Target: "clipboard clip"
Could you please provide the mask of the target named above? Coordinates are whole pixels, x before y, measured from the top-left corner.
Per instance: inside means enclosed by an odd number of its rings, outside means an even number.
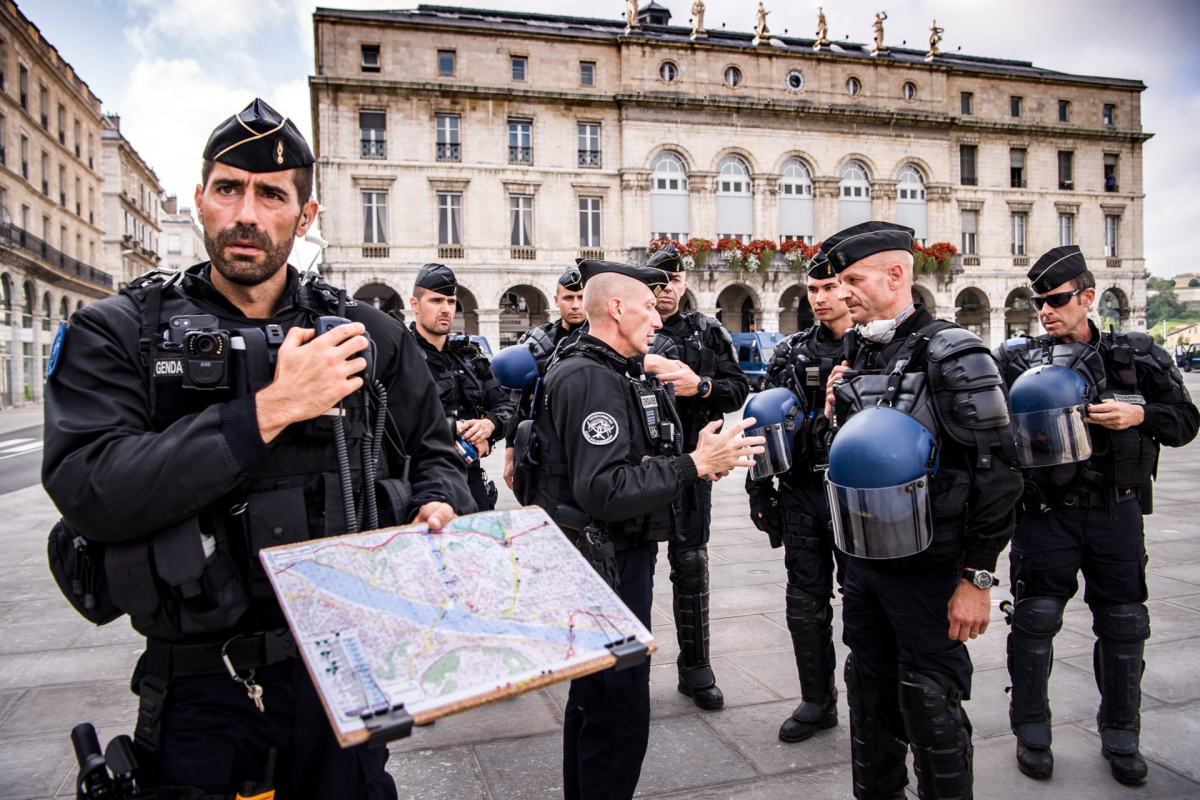
[[[373,711],[366,711],[360,716],[368,732],[367,746],[372,748],[383,746],[389,742],[410,736],[414,722],[413,717],[405,710],[404,705],[400,703],[397,707],[385,708],[377,712]]]
[[[609,643],[605,646],[617,659],[612,669],[619,671],[631,668],[645,662],[649,653],[647,645],[638,640],[635,636],[631,635]]]

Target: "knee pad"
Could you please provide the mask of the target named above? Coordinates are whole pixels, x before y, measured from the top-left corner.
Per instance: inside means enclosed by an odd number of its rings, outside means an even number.
[[[1113,642],[1131,644],[1145,641],[1151,634],[1148,609],[1143,603],[1111,606],[1095,610],[1093,614],[1093,631],[1098,639]]]
[[[1030,639],[1051,639],[1062,629],[1064,604],[1055,598],[1024,598],[1017,603],[1012,613],[1012,632],[1016,635]]]
[[[949,676],[932,672],[922,672],[910,667],[901,665],[899,687],[900,708],[905,717],[913,719],[930,720],[948,716],[956,719],[961,711],[962,691]]]
[[[917,777],[920,798],[954,798],[958,800],[969,800],[973,795],[971,725],[961,705],[963,692],[950,676],[932,672],[923,672],[901,664],[899,687],[899,702],[909,740],[912,746],[914,767]]]
[[[846,658],[845,673],[851,728],[852,777],[854,796],[859,800],[872,800],[879,797],[891,797],[907,783],[906,757],[907,751],[906,733],[896,703],[896,681],[879,675],[852,653]]]
[[[706,592],[708,588],[708,554],[706,549],[700,548],[669,554],[669,560],[671,567],[671,578],[677,591],[684,593],[693,593]]]
[[[789,585],[786,589],[786,614],[789,630],[800,627],[806,628],[815,624],[821,627],[829,627],[832,622],[832,610],[829,598],[815,596],[795,587]]]

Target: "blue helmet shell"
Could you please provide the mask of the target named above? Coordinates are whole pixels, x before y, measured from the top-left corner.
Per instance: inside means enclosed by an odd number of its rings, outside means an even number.
[[[935,436],[911,416],[888,406],[876,406],[867,408],[855,414],[838,429],[829,451],[828,480],[834,484],[859,489],[874,489],[904,485],[936,471],[937,444]]]
[[[1087,403],[1088,382],[1075,371],[1061,365],[1045,364],[1026,371],[1015,380],[1010,391],[1011,410],[1014,415],[1033,413],[1072,407]]]
[[[743,419],[752,417],[756,419],[755,428],[760,428],[771,425],[782,424],[790,413],[794,415],[794,409],[800,405],[798,399],[788,388],[773,388],[761,392],[750,399],[744,408]]]
[[[500,350],[493,358],[491,364],[493,370],[502,386],[507,389],[522,390],[539,377],[539,370],[535,359],[529,348],[523,345],[513,345]]]

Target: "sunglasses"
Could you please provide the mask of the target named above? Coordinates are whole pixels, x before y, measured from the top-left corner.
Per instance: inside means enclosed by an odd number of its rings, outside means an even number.
[[[1060,308],[1065,306],[1074,297],[1084,291],[1083,289],[1078,289],[1068,292],[1062,292],[1041,296],[1035,296],[1031,297],[1031,301],[1037,310],[1042,310],[1047,303],[1053,308]]]

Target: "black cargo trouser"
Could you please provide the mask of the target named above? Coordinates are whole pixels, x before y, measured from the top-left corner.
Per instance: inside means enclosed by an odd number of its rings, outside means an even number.
[[[273,783],[279,797],[292,800],[340,798],[370,800],[395,800],[397,793],[392,777],[385,771],[388,749],[360,746],[342,750],[301,658],[292,658],[255,670],[255,682],[263,687],[264,712],[259,711],[248,696],[245,687],[223,674],[173,678],[171,682],[163,718],[158,762],[162,784],[196,786],[212,794],[233,794],[245,781],[262,781],[270,748],[278,749]],[[133,680],[135,692],[140,683],[143,666],[140,661]]]
[[[634,795],[648,744],[650,713],[649,681],[650,661],[649,656],[644,663],[621,671],[607,669],[572,681],[564,714],[563,766],[565,797],[569,800],[624,800]],[[615,557],[620,580],[617,594],[646,628],[650,628],[654,570],[657,543],[651,542],[617,552]]]

